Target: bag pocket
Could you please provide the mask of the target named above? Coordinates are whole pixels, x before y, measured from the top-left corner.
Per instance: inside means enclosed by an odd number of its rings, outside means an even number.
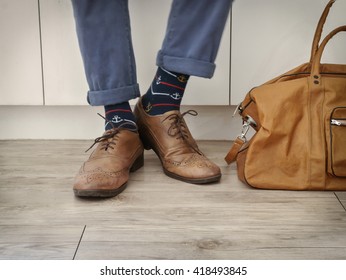
[[[330,154],[329,156],[330,160],[329,173],[335,176],[340,177],[346,177],[346,107],[335,107],[331,114],[330,123]]]

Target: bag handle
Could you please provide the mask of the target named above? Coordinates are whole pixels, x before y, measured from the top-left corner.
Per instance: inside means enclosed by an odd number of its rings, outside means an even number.
[[[335,2],[337,0],[330,0],[326,6],[319,20],[318,24],[316,28],[312,45],[310,60],[310,63],[313,63],[314,59],[314,58],[319,47],[319,44],[321,37],[323,29],[325,23],[330,10],[330,9]]]
[[[313,78],[314,76],[315,81],[314,82],[315,84],[319,84],[319,80],[318,82],[320,71],[320,63],[323,52],[325,47],[330,40],[331,39],[337,34],[341,32],[346,32],[346,25],[345,25],[337,28],[330,32],[324,39],[320,45],[315,55],[312,65],[312,70],[311,74]]]

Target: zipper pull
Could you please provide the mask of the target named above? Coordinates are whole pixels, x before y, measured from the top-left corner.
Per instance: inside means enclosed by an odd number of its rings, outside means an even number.
[[[331,125],[335,125],[340,126],[343,124],[341,122],[335,119],[331,119]]]

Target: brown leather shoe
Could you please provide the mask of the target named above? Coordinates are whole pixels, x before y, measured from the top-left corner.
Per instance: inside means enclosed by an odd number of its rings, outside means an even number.
[[[144,110],[140,99],[137,104],[134,111],[136,118],[140,136],[142,140],[145,149],[153,149],[161,161],[165,174],[171,177],[185,182],[199,184],[215,182],[220,180],[221,176],[220,168],[215,164],[206,158],[199,149],[188,128],[183,118],[185,114],[197,115],[196,111],[191,110],[181,114],[180,111],[169,111],[162,115],[154,116],[148,115]]]
[[[132,131],[121,128],[115,128],[105,132],[101,137],[95,139],[94,145],[98,143],[97,147],[90,156],[88,160],[83,164],[75,178],[75,181],[73,189],[76,196],[85,197],[111,197],[117,195],[125,189],[129,178],[129,172],[133,172],[143,166],[143,152],[144,150],[137,131]]]

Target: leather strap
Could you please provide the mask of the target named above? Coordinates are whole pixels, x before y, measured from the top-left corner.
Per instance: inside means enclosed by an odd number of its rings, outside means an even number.
[[[243,138],[237,137],[237,138],[233,144],[231,148],[225,158],[225,160],[228,165],[235,161],[237,157],[237,155],[241,148],[244,144],[245,142]]]
[[[314,59],[312,63],[312,69],[311,76],[317,81],[316,84],[319,84],[317,80],[318,78],[319,80],[320,69],[320,65],[321,57],[323,53],[325,47],[331,38],[337,34],[341,32],[346,32],[346,25],[342,26],[341,26],[335,29],[328,34],[321,43],[315,55]]]
[[[319,44],[320,42],[323,29],[325,23],[330,10],[330,9],[335,2],[335,0],[330,0],[327,4],[319,20],[318,24],[316,28],[312,45],[310,61],[312,63],[314,59],[316,53],[319,47]]]

